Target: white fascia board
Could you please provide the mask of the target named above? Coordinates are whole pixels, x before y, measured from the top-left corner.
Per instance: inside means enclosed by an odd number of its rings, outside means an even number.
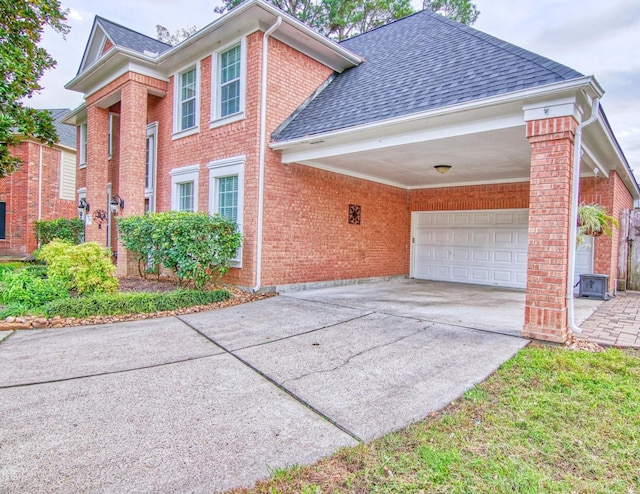
[[[530,121],[568,116],[572,116],[578,122],[582,121],[583,111],[577,101],[577,94],[572,96],[566,97],[551,98],[523,105],[524,115],[524,121]]]
[[[64,124],[73,125],[78,125],[79,122],[86,121],[87,116],[86,113],[86,104],[82,103],[76,108],[69,112],[61,122]]]
[[[622,178],[630,189],[634,199],[636,200],[640,199],[640,187],[620,146],[614,134],[602,112],[600,107],[598,118],[596,122],[600,125],[607,137],[608,143],[613,149],[625,174]],[[617,166],[615,170],[619,170]]]
[[[307,136],[284,141],[270,143],[270,147],[275,150],[279,150],[320,140],[327,140],[343,135],[355,134],[373,129],[394,126],[403,123],[429,119],[444,115],[448,115],[473,110],[494,107],[504,104],[530,100],[544,96],[561,95],[587,88],[597,83],[591,75],[578,78],[501,95],[480,99],[403,116],[374,122],[362,125]]]
[[[283,25],[288,26],[291,32],[291,36],[286,36],[287,42],[300,51],[317,54],[314,58],[328,65],[334,70],[341,72],[346,68],[358,65],[362,59],[333,41],[319,34],[290,15],[267,3],[262,0],[249,0],[242,3],[206,26],[196,33],[177,45],[163,53],[156,59],[159,64],[175,65],[171,58],[184,56],[183,52],[190,52],[189,47],[196,44],[216,31],[224,32],[226,30],[236,31],[236,37],[240,36],[239,29],[245,33],[249,26],[253,25],[255,30],[260,28],[260,22],[271,24],[280,15],[283,20]]]
[[[431,189],[440,188],[456,187],[473,186],[488,185],[510,183],[528,183],[530,179],[529,175],[518,178],[485,180],[461,182],[454,182],[422,185],[405,187],[409,190]]]
[[[396,129],[389,129],[389,136],[368,136],[360,135],[361,140],[323,146],[306,146],[302,148],[286,148],[282,150],[282,163],[306,162],[328,157],[353,153],[435,140],[490,131],[516,127],[525,125],[521,112],[520,114],[498,115],[492,118],[478,118],[474,120],[465,119],[455,123],[439,126],[432,120],[430,128],[402,132],[403,123],[398,123]]]
[[[119,73],[117,77],[113,77],[113,72],[123,65],[127,66],[131,64],[136,67],[145,67],[148,72],[154,77],[165,81],[169,79],[157,69],[154,57],[147,56],[131,50],[117,46],[115,46],[88,68],[65,85],[65,88],[87,94],[91,94],[91,89],[100,88],[119,77],[123,73]]]

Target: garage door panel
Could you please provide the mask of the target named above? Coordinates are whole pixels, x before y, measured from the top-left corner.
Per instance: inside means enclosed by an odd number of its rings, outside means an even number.
[[[413,234],[417,242],[413,244],[412,257],[413,261],[412,276],[417,278],[522,288],[526,286],[527,253],[528,243],[528,210],[498,210],[493,211],[437,212],[414,213],[412,220],[414,224]]]

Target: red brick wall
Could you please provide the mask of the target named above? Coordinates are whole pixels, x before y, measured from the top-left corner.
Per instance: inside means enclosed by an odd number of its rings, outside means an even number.
[[[527,122],[527,136],[531,144],[530,203],[527,286],[523,335],[528,337],[559,342],[564,342],[568,336],[566,291],[567,283],[568,248],[575,248],[568,245],[572,171],[573,167],[573,140],[577,122],[570,116],[551,119]]]
[[[5,240],[0,240],[0,255],[10,255],[23,256],[32,253],[37,247],[33,227],[34,221],[38,219],[39,210],[38,206],[39,186],[41,186],[40,194],[41,200],[40,216],[44,221],[63,217],[72,218],[76,216],[76,202],[60,199],[60,174],[61,153],[59,149],[40,145],[34,142],[25,141],[12,148],[12,154],[22,159],[24,164],[17,170],[0,181],[0,202],[6,202]],[[42,181],[39,180],[40,151],[42,154]]]
[[[606,207],[610,215],[620,220],[622,209],[632,209],[634,200],[617,172],[611,171],[609,178],[601,177],[581,179],[581,186],[580,201],[589,204],[599,204]],[[594,239],[594,273],[609,274],[609,290],[615,289],[615,281],[619,275],[617,271],[619,253],[620,231],[614,227],[612,237],[602,236]]]

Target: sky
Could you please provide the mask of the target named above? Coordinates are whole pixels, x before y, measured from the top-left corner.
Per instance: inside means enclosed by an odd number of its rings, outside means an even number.
[[[480,15],[473,27],[504,40],[566,65],[586,75],[594,75],[606,92],[601,102],[616,136],[636,176],[640,178],[640,0],[475,0]],[[69,9],[68,20],[71,30],[64,40],[58,33],[45,31],[42,44],[58,63],[56,68],[46,74],[41,81],[44,89],[26,104],[39,108],[74,108],[82,103],[82,95],[64,89],[64,85],[75,76],[89,36],[94,16],[98,15],[155,38],[157,24],[165,26],[172,32],[180,28],[195,25],[199,30],[217,17],[213,10],[220,0],[186,0],[179,2],[172,0],[62,0],[63,7]]]

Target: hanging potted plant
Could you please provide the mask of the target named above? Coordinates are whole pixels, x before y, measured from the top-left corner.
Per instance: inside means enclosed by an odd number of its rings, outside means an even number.
[[[617,219],[609,215],[605,207],[597,204],[587,204],[581,203],[578,208],[578,233],[577,242],[579,247],[582,243],[585,236],[591,236],[596,237],[604,234],[610,238],[612,235],[612,229],[619,226]]]

